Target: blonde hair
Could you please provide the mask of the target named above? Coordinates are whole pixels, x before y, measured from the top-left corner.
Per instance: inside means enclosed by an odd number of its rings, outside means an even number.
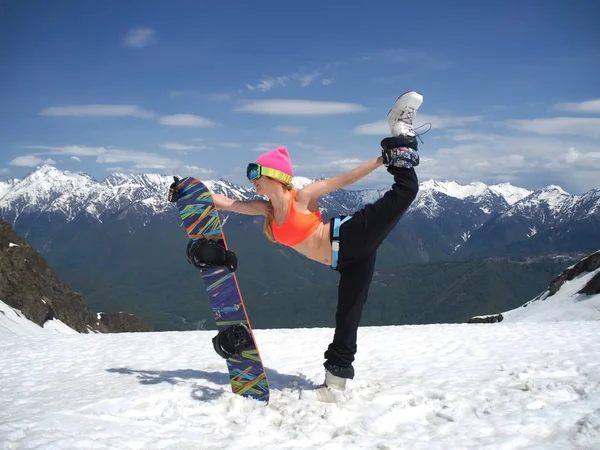
[[[272,242],[276,243],[278,241],[274,238],[272,227],[272,223],[274,219],[274,210],[273,205],[271,200],[269,198],[267,205],[267,213],[265,217],[264,225],[263,226],[263,230],[268,239]],[[282,186],[289,191],[293,189],[292,185],[283,184],[282,182]]]

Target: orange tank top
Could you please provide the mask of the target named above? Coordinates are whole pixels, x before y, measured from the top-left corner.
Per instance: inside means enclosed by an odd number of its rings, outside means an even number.
[[[299,212],[294,208],[294,203],[296,191],[291,189],[288,210],[288,214],[284,223],[280,227],[273,218],[272,225],[273,235],[278,242],[284,245],[290,246],[294,246],[300,243],[310,236],[322,221],[320,210],[308,214]]]

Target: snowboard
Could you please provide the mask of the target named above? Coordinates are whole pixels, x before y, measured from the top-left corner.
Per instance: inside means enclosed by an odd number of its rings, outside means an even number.
[[[188,244],[188,261],[190,257],[190,248],[203,246],[203,255],[226,255],[226,259],[199,267],[204,282],[219,334],[212,340],[216,350],[226,361],[232,392],[237,395],[269,403],[269,386],[266,374],[252,330],[236,276],[237,260],[235,254],[228,249],[220,218],[210,192],[204,183],[196,178],[188,177],[180,179],[174,176],[174,181],[169,190],[169,200],[177,206],[183,226],[190,240]],[[224,352],[215,340],[219,338],[223,340],[241,338],[235,342],[239,342],[242,348],[236,348],[236,355],[231,352]]]

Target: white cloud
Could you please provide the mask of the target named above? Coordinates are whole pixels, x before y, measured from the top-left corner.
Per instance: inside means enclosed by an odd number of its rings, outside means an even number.
[[[40,158],[37,156],[32,154],[28,155],[20,156],[15,158],[9,162],[10,165],[26,167],[33,167],[38,166],[44,164],[54,164],[57,162],[50,158],[44,159]]]
[[[58,154],[78,156],[96,156],[106,152],[108,150],[104,147],[94,147],[74,145],[66,146],[52,146],[35,145],[31,146],[24,146],[23,148],[42,150],[46,150],[43,152],[37,152],[40,154]]]
[[[168,115],[162,116],[158,119],[161,124],[169,126],[177,126],[200,127],[208,127],[216,125],[216,123],[206,118],[200,116],[189,114],[176,114],[172,115]]]
[[[479,116],[443,116],[423,114],[417,113],[414,125],[418,127],[427,123],[431,123],[431,127],[434,129],[453,127],[460,127],[472,123],[480,121],[483,117]],[[390,132],[387,120],[382,120],[375,122],[360,125],[354,128],[354,134],[373,135],[388,135]]]
[[[0,170],[0,174],[5,174],[9,173],[9,169],[7,168],[3,168],[1,169]]]
[[[313,71],[315,72],[303,73],[298,72],[286,75],[274,77],[272,76],[268,76],[260,80],[255,84],[246,83],[246,88],[251,91],[257,91],[266,92],[278,87],[283,87],[293,83],[297,83],[302,87],[306,87],[308,86],[322,75],[320,71]]]
[[[119,105],[97,104],[91,104],[87,105],[72,105],[48,107],[41,110],[39,114],[47,116],[54,116],[59,117],[63,116],[84,117],[123,117],[127,116],[139,118],[152,118],[156,115],[151,111],[145,110],[135,105]]]
[[[108,172],[113,173],[125,173],[126,171],[126,169],[122,167],[107,167],[104,169]]]
[[[190,145],[184,144],[177,142],[166,142],[162,144],[161,143],[161,147],[166,149],[169,150],[183,151],[198,150],[204,150],[208,147],[204,146]]]
[[[169,98],[177,98],[182,96],[186,94],[187,91],[183,90],[173,90],[168,93]]]
[[[110,148],[103,153],[97,156],[96,162],[105,164],[126,163],[132,163],[134,168],[159,168],[163,169],[176,167],[180,164],[178,160],[163,156],[155,153],[142,151],[124,149]]]
[[[230,100],[233,96],[233,94],[231,93],[215,93],[213,94],[212,94],[211,98],[216,101],[225,101]]]
[[[251,151],[260,152],[264,152],[283,146],[283,144],[276,143],[270,142],[264,142],[262,143],[257,143],[255,147],[251,149]]]
[[[561,103],[554,105],[554,109],[558,110],[585,113],[600,114],[600,99],[593,99],[588,101],[578,102],[573,102]]]
[[[596,138],[600,138],[600,118],[553,117],[555,118],[543,118],[516,120],[507,120],[506,125],[511,128],[543,135],[572,135]]]
[[[43,163],[52,164],[56,162],[50,159],[44,160],[38,157],[40,155],[69,155],[73,157],[95,157],[95,161],[102,164],[127,163],[131,163],[137,168],[141,168],[146,165],[148,168],[155,167],[174,168],[178,166],[179,161],[175,159],[150,152],[116,148],[110,147],[93,147],[76,145],[66,146],[48,146],[39,145],[23,147],[25,148],[42,150],[33,154],[15,158],[12,165],[20,165],[35,166]]]
[[[287,134],[298,134],[303,132],[307,128],[300,126],[288,126],[283,125],[275,127],[275,131],[276,131]]]
[[[321,83],[323,84],[321,85],[327,86],[331,84],[332,84],[332,80],[328,79],[322,79]]]
[[[219,142],[218,145],[222,147],[231,148],[241,148],[242,146],[241,144],[232,142]]]
[[[466,183],[478,180],[488,183],[510,181],[522,184],[534,176],[536,180],[544,178],[553,179],[556,184],[572,185],[582,177],[588,181],[579,183],[580,188],[587,190],[597,186],[597,181],[593,181],[593,177],[584,178],[589,174],[600,171],[600,146],[582,142],[574,143],[572,139],[549,138],[532,135],[517,138],[512,135],[504,135],[500,133],[473,133],[471,137],[463,133],[457,133],[458,140],[436,148],[432,145],[423,145],[420,150],[422,163],[418,166],[419,178],[425,180],[431,178],[441,180],[453,180]]]
[[[186,165],[183,167],[187,170],[203,174],[204,175],[209,175],[215,172],[213,170],[201,168],[197,166],[193,165]]]
[[[268,77],[259,81],[256,85],[246,84],[247,89],[251,91],[257,90],[263,92],[268,91],[272,89],[276,86],[285,86],[288,81],[289,81],[289,77],[285,76],[279,77]]]
[[[75,161],[80,162],[81,162],[81,159],[77,156],[71,156],[70,160],[71,159]]]
[[[299,100],[287,99],[274,99],[268,100],[250,102],[237,108],[235,111],[261,114],[276,115],[294,115],[298,116],[329,115],[342,114],[358,112],[365,110],[364,106],[354,103],[323,101]]]
[[[309,74],[303,75],[299,77],[301,87],[306,87],[308,86],[316,79],[321,75],[319,72],[315,72]]]
[[[146,46],[153,42],[155,34],[155,30],[151,28],[147,27],[136,27],[138,28],[133,28],[128,31],[124,39],[124,43],[128,46],[136,48],[141,48]]]

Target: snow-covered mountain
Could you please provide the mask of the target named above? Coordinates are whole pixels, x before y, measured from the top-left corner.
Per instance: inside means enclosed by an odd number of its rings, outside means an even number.
[[[4,216],[16,218],[24,212],[55,212],[70,220],[76,215],[82,212],[101,221],[103,214],[134,208],[140,213],[161,214],[169,207],[165,194],[172,181],[171,177],[155,174],[132,175],[116,173],[99,182],[86,174],[59,170],[49,165],[43,165],[22,179],[14,179],[0,182],[0,209]],[[409,212],[422,210],[423,214],[430,217],[444,213],[444,208],[439,198],[444,196],[479,205],[485,214],[496,212],[528,195],[530,191],[507,184],[487,186],[481,182],[463,186],[451,181],[428,181],[421,184],[418,197]],[[323,197],[322,206],[323,211],[332,210],[332,214],[350,212],[381,197],[387,189],[367,189],[363,190],[342,190]],[[240,186],[221,179],[205,181],[210,190],[237,199],[246,199],[256,196],[251,186]],[[299,189],[314,180],[303,177],[295,177],[293,185]]]
[[[513,255],[536,254],[548,247],[556,251],[589,251],[595,242],[600,242],[600,189],[595,189],[581,195],[571,195],[558,186],[554,185],[535,191],[512,205],[503,212],[492,217],[474,232],[469,241],[467,250],[480,254],[492,254],[496,249],[503,248],[508,249]]]
[[[600,207],[600,190],[591,191],[583,195],[570,195],[556,185],[532,191],[506,183],[489,185],[479,182],[461,185],[453,181],[429,180],[421,184],[417,198],[408,211],[403,222],[403,233],[415,242],[423,260],[429,260],[437,255],[451,255],[459,248],[463,253],[488,242],[503,244],[532,237],[538,232],[596,216]],[[51,226],[76,219],[102,223],[108,218],[128,220],[135,226],[163,216],[176,220],[173,208],[165,196],[173,177],[154,174],[133,175],[116,173],[99,182],[86,174],[61,171],[50,165],[43,165],[22,179],[13,179],[0,182],[0,212],[3,218],[27,236],[31,224],[21,226],[20,220],[31,222],[32,218],[48,220]],[[338,214],[349,214],[382,196],[387,189],[342,189],[323,197],[320,205],[325,218]],[[241,186],[220,179],[205,181],[210,190],[237,199],[254,198],[255,193],[251,185]],[[294,181],[295,187],[301,187],[314,180],[297,176]],[[472,244],[473,236],[479,236]]]

